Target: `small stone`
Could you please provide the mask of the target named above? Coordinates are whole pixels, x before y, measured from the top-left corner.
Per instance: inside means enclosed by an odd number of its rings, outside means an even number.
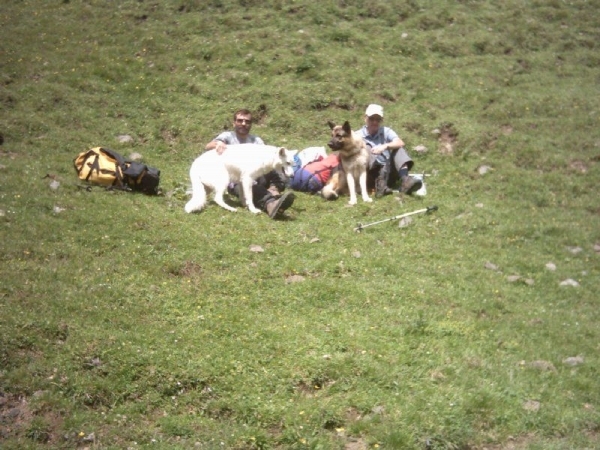
[[[257,245],[251,245],[249,249],[251,252],[260,253],[264,252],[264,250],[261,246]]]
[[[409,226],[412,222],[412,218],[410,217],[405,217],[399,220],[399,228],[405,228]]]
[[[528,400],[523,403],[523,408],[528,411],[535,412],[539,410],[541,405],[539,401],[532,400]]]
[[[60,186],[60,182],[56,180],[52,180],[49,185],[49,187],[53,190],[57,190],[59,187]]]
[[[95,367],[99,367],[102,365],[102,361],[97,357],[95,357],[88,361],[88,366]]]
[[[291,275],[286,278],[286,284],[301,282],[305,280],[305,279],[303,276],[299,275]]]
[[[572,247],[567,247],[567,248],[572,254],[576,254],[580,253],[583,249],[581,247],[575,246],[570,246]]]
[[[532,286],[536,283],[535,282],[533,279],[529,278],[528,278],[524,280],[527,285]]]
[[[316,237],[314,238],[313,238],[308,242],[312,243],[315,243],[320,242],[320,239]]]
[[[376,406],[372,408],[372,412],[377,415],[380,415],[384,413],[385,411],[385,410],[384,406]]]
[[[510,275],[506,277],[509,282],[514,282],[518,281],[521,277],[518,275]]]
[[[555,271],[556,269],[556,265],[554,263],[550,262],[548,262],[545,266],[547,269],[551,271]]]
[[[429,150],[423,145],[418,145],[413,148],[413,149],[416,153],[421,154],[423,154],[427,152]]]
[[[133,161],[139,162],[143,160],[143,156],[140,153],[134,152],[129,155],[129,159]]]
[[[119,143],[129,143],[133,142],[133,140],[132,136],[125,134],[126,135],[121,135],[117,136],[117,139]]]
[[[493,169],[491,167],[486,165],[481,165],[483,166],[479,166],[477,170],[480,175],[484,175],[489,172],[489,171]]]
[[[54,206],[53,208],[53,212],[56,214],[58,214],[65,210],[66,209],[58,206]]]
[[[575,280],[571,279],[567,279],[559,283],[560,286],[569,286],[578,287],[579,285],[579,283]]]
[[[11,408],[6,414],[6,416],[10,419],[15,419],[21,416],[21,410],[18,408]]]
[[[498,270],[498,266],[488,261],[484,265],[485,268],[491,270]]]
[[[563,363],[571,366],[575,366],[581,364],[583,364],[584,360],[584,358],[580,356],[575,356],[577,357],[569,357],[565,359],[562,361]]]
[[[531,367],[540,370],[547,371],[551,371],[555,372],[556,370],[555,366],[550,362],[548,361],[540,360],[536,360],[531,363]]]
[[[354,251],[352,254],[353,257],[356,258],[360,258],[361,256],[361,255],[360,251]]]

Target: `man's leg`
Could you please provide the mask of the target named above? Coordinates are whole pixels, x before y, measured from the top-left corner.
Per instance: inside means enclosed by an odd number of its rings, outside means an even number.
[[[376,155],[370,154],[368,177],[374,179],[375,195],[377,198],[394,193],[388,186],[389,178],[392,167],[392,162],[390,153],[386,150],[382,154]]]
[[[281,194],[289,184],[289,178],[279,171],[274,170],[261,177],[261,182],[273,195],[277,197],[281,195]]]
[[[264,211],[273,219],[280,215],[293,204],[295,197],[292,192],[285,192],[283,195],[275,196],[271,190],[258,183],[253,185],[253,193],[254,203],[257,208]]]
[[[379,167],[379,172],[375,181],[375,195],[377,198],[394,193],[388,186],[388,181],[391,170],[392,164],[391,160],[388,158],[384,164]]]
[[[287,192],[282,195],[275,196],[265,185],[266,181],[263,176],[253,184],[252,189],[253,202],[255,207],[267,213],[270,218],[275,218],[280,215],[293,204],[295,197],[293,193]],[[228,190],[229,194],[234,195],[243,200],[243,192],[241,183],[230,183]]]
[[[400,193],[411,194],[422,187],[422,181],[409,176],[409,170],[413,167],[414,163],[412,159],[408,155],[404,148],[400,148],[395,152],[394,159],[394,165],[397,170],[398,177],[401,184],[399,190]]]

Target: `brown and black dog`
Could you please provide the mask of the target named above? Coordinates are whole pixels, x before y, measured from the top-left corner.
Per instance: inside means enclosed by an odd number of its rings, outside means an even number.
[[[357,204],[356,187],[356,183],[358,182],[362,198],[364,202],[372,202],[367,190],[367,169],[369,161],[369,153],[365,143],[362,138],[355,136],[351,129],[349,122],[345,121],[343,125],[337,125],[330,121],[328,123],[332,131],[332,136],[328,145],[333,151],[337,151],[339,155],[341,166],[341,170],[333,173],[327,183],[322,190],[323,197],[327,199],[335,199],[343,192],[348,191],[350,196],[348,204],[353,205]]]

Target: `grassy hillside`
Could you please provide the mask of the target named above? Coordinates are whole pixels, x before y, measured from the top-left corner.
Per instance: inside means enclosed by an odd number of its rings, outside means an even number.
[[[600,261],[600,119],[600,24],[595,1],[290,1],[218,0],[44,1],[8,0],[0,8],[0,447],[11,449],[73,448],[392,449],[588,449],[600,447],[599,323]],[[215,135],[230,125],[234,110],[245,107],[255,112],[253,131],[269,143],[299,149],[328,142],[327,120],[360,126],[367,103],[383,104],[387,123],[404,139],[419,171],[427,171],[427,197],[390,196],[349,208],[344,198],[332,203],[300,192],[285,222],[241,210],[231,214],[211,203],[201,214],[184,214],[189,165]],[[126,155],[137,153],[162,172],[160,197],[81,188],[71,164],[78,152],[102,145]],[[392,221],[355,233],[353,227],[430,206],[440,206],[436,213],[414,216],[406,228]]]

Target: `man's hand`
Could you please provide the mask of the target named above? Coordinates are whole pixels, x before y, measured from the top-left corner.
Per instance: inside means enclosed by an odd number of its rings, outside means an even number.
[[[226,150],[227,146],[224,142],[220,141],[217,141],[217,142],[214,148],[215,148],[216,152],[220,155]]]
[[[382,144],[377,146],[376,146],[371,149],[372,154],[377,155],[378,155],[384,152],[387,148],[387,144]]]

